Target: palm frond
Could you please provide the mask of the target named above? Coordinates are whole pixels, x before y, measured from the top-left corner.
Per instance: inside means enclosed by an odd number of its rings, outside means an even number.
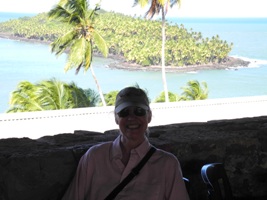
[[[82,37],[78,39],[74,41],[74,42],[70,48],[70,52],[69,52],[67,65],[65,67],[65,71],[67,71],[72,68],[75,68],[76,66],[77,70],[82,63],[83,65],[84,60],[84,56],[86,48],[86,42],[85,38]]]
[[[90,105],[88,106],[94,107],[95,105],[96,107],[100,100],[99,94],[94,90],[89,88],[84,90],[84,94],[85,94],[90,103]]]
[[[88,8],[88,4],[86,0],[64,0],[62,1],[61,1],[52,9],[48,12],[49,19],[55,19],[62,22],[67,23],[74,25],[78,24],[79,23],[84,19],[85,19],[87,10]]]
[[[66,23],[70,21],[71,14],[72,12],[66,9],[59,5],[56,6],[48,12],[48,17],[50,20],[55,19],[61,22]]]
[[[85,55],[84,59],[85,57],[85,71],[86,71],[90,68],[92,61],[92,57],[93,51],[91,41],[89,42],[87,42],[85,54],[84,57]]]
[[[40,105],[47,110],[54,110],[72,108],[73,106],[71,99],[71,91],[72,90],[68,89],[68,84],[65,83],[54,78],[45,81],[41,81],[37,86],[38,86],[38,91],[37,95],[39,100]]]
[[[101,35],[95,30],[92,33],[94,42],[103,55],[106,57],[108,56],[108,46],[107,46],[105,41]]]
[[[181,5],[181,0],[169,0],[170,2],[170,7],[172,7],[176,4],[178,4],[179,9]]]
[[[38,99],[36,95],[37,87],[31,83],[27,81],[23,81],[19,83],[16,90],[12,92],[11,99],[9,103],[11,106],[11,108],[6,112],[15,112],[34,111],[40,111],[44,109],[39,105]]]
[[[149,2],[149,0],[134,0],[134,2],[133,7],[139,4],[142,8],[146,6]]]
[[[61,55],[70,45],[71,47],[71,45],[73,41],[77,36],[77,32],[73,30],[72,30],[67,33],[50,44],[51,48],[51,51],[56,53],[56,55]]]
[[[92,20],[90,21],[94,22],[96,16],[98,16],[98,15],[97,11],[101,9],[100,8],[98,4],[97,4],[94,9],[93,9],[86,13],[86,15],[87,13],[86,18]]]
[[[71,92],[71,98],[73,103],[74,101],[74,106],[79,108],[83,107],[87,107],[90,106],[90,101],[87,97],[85,93],[85,89],[84,91],[83,89],[78,87],[73,81],[72,83],[68,85],[68,87]]]
[[[160,2],[157,1],[159,0],[152,0],[149,10],[145,13],[145,16],[150,19],[152,19],[155,14],[159,14],[161,9],[163,6]]]
[[[51,88],[51,84],[49,82],[51,81],[43,81],[37,84],[38,89],[36,93],[37,97],[38,95],[39,102],[42,107],[47,108],[44,110],[53,110],[58,109],[58,106],[55,100],[56,99],[58,99],[58,94],[55,90]],[[57,98],[52,98],[55,97]]]
[[[187,82],[187,87],[183,87],[181,88],[185,91],[182,94],[185,99],[188,100],[202,100],[207,99],[208,95],[208,91],[207,84],[206,82],[202,82],[204,89],[201,87],[200,83],[196,80],[191,80]]]

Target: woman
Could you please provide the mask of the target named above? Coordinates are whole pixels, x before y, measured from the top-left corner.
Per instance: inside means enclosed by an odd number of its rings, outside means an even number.
[[[80,161],[74,178],[62,200],[96,200],[113,199],[107,197],[120,182],[124,179],[146,154],[152,146],[149,142],[147,136],[147,129],[152,117],[152,113],[149,105],[149,101],[147,95],[142,89],[133,87],[128,87],[121,90],[116,97],[115,110],[115,121],[118,125],[120,130],[119,136],[112,142],[108,142],[93,146],[83,156]],[[176,157],[172,154],[159,149],[156,150],[140,171],[117,195],[114,199],[118,200],[185,200],[189,199],[182,176],[180,165]]]

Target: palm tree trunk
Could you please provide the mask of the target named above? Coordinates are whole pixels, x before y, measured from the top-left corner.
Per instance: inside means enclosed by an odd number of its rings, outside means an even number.
[[[162,60],[161,58],[162,62],[162,78],[164,90],[165,96],[165,102],[169,102],[168,92],[166,79],[165,64],[165,42],[166,38],[165,31],[165,16],[164,7],[162,7]]]
[[[94,72],[93,67],[93,66],[90,67],[91,71],[91,72],[96,84],[100,97],[104,107],[105,105],[106,107],[106,103],[104,98],[103,93],[101,89],[100,85],[99,85]]]

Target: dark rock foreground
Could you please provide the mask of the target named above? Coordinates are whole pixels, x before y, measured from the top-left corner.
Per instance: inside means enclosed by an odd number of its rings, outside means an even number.
[[[179,160],[183,170],[184,176],[190,179],[191,187],[191,199],[203,200],[207,199],[206,188],[202,181],[200,173],[201,168],[205,163],[219,162],[223,162],[233,190],[234,196],[238,199],[260,200],[267,199],[267,116],[261,117],[214,121],[199,123],[187,123],[153,127],[150,128],[150,142],[157,147],[173,153]],[[79,160],[86,150],[95,144],[114,139],[119,134],[117,130],[108,131],[104,133],[99,133],[79,130],[74,133],[69,133],[52,136],[47,136],[34,140],[27,138],[12,138],[0,140],[0,200],[59,200],[63,194],[71,179],[74,174]]]

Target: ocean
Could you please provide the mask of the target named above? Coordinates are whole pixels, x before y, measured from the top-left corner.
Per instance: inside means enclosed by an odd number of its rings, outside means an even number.
[[[223,70],[205,70],[196,72],[178,73],[167,73],[167,82],[169,91],[180,94],[182,93],[181,87],[185,86],[189,80],[196,80],[207,83],[209,91],[209,99],[220,98],[237,97],[267,95],[267,18],[217,18],[213,19],[209,18],[167,18],[170,23],[179,25],[182,24],[187,28],[197,32],[201,32],[204,37],[211,37],[217,35],[223,40],[234,44],[230,56],[238,57],[251,62],[248,68],[242,68]],[[85,73],[82,71],[76,76],[74,70],[64,73],[64,67],[66,60],[66,55],[63,55],[58,58],[50,52],[49,45],[5,39],[0,38],[0,113],[5,113],[9,106],[10,93],[15,90],[18,83],[26,80],[35,83],[44,80],[55,78],[69,83],[74,82],[80,87],[85,89],[90,88],[97,91],[95,83],[89,70]],[[138,84],[141,87],[147,90],[151,101],[163,91],[161,72],[133,71],[115,69],[111,69],[107,66],[116,60],[105,58],[94,57],[92,65],[101,88],[105,93],[115,90],[119,90],[126,86]],[[32,16],[35,14],[15,13],[0,13],[0,22],[24,16]]]

